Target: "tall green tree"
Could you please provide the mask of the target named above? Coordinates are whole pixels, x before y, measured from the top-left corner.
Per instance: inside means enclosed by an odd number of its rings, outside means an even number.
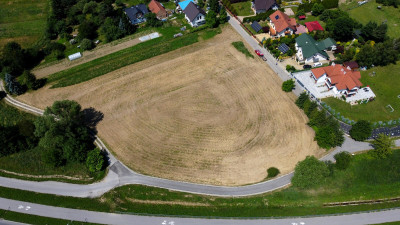
[[[379,134],[377,138],[372,142],[372,144],[374,148],[372,151],[372,155],[376,158],[381,159],[383,159],[387,157],[392,154],[392,149],[395,145],[394,146],[394,142],[390,137],[390,136],[383,134]]]
[[[206,23],[209,27],[214,28],[218,26],[219,21],[218,21],[216,12],[212,10],[209,10],[205,18],[206,22]]]
[[[225,7],[222,6],[221,11],[220,9],[219,23],[222,24],[226,23],[228,19],[227,11],[226,11]]]
[[[86,165],[88,168],[90,172],[96,172],[100,171],[103,167],[105,162],[104,157],[100,149],[99,148],[95,148],[89,152],[86,161]]]
[[[325,8],[321,3],[315,3],[312,8],[312,15],[314,16],[318,16],[322,14],[324,12]]]
[[[352,127],[349,132],[351,137],[355,140],[358,141],[363,141],[370,137],[372,133],[372,126],[370,122],[363,120],[361,120],[352,126]]]

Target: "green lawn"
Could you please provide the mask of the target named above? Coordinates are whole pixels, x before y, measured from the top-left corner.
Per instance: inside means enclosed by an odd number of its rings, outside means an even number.
[[[193,44],[199,41],[199,37],[203,40],[211,38],[221,31],[218,29],[208,29],[198,32],[185,34],[181,37],[173,38],[173,34],[181,32],[178,27],[169,27],[158,30],[162,35],[161,37],[141,43],[131,47],[108,55],[63,71],[50,75],[48,81],[49,83],[53,83],[52,88],[69,86],[83,82],[105,74],[120,68],[146,59],[172,51],[179,48]]]
[[[43,34],[46,24],[47,13],[49,4],[49,0],[37,0],[33,1],[19,0],[2,0],[0,3],[0,49],[8,42],[13,40],[19,43],[24,47],[28,47],[36,42]]]
[[[232,42],[232,45],[240,52],[242,52],[245,56],[246,54],[246,57],[254,58],[254,57],[248,50],[245,46],[243,42],[239,41],[237,42]]]
[[[325,207],[325,203],[376,199],[398,197],[400,185],[400,164],[396,162],[400,161],[400,150],[396,150],[390,159],[378,160],[372,158],[366,153],[355,156],[348,169],[341,171],[335,169],[332,176],[328,177],[324,183],[319,187],[307,190],[300,190],[293,187],[271,193],[248,197],[236,198],[225,198],[185,193],[138,185],[129,185],[117,188],[98,198],[93,199],[87,198],[74,198],[35,193],[0,187],[0,197],[15,199],[55,206],[110,212],[124,212],[144,214],[180,215],[201,216],[246,217],[296,216],[340,213],[378,209],[400,206],[400,202],[386,202],[379,204],[365,204],[353,206]]]
[[[393,38],[397,38],[400,37],[400,9],[392,6],[382,6],[382,9],[377,9],[378,4],[374,1],[371,1],[359,7],[351,9],[352,10],[347,11],[350,15],[353,18],[364,25],[370,21],[374,21],[379,24],[387,20],[388,28],[388,35]],[[349,6],[343,5],[339,7],[345,10]],[[354,2],[348,4],[351,6],[355,4]]]
[[[322,21],[318,19],[320,18],[310,15],[306,15],[306,19],[304,20],[298,20],[298,18],[296,18],[299,24],[305,25],[305,21],[306,22],[318,21],[321,26],[325,29],[326,23]]]
[[[251,1],[247,1],[245,2],[241,2],[232,4],[233,8],[237,10],[238,16],[247,16],[254,15],[254,11],[251,8]]]
[[[376,96],[375,100],[366,104],[355,105],[353,106],[340,100],[333,98],[329,98],[322,100],[333,108],[336,112],[340,112],[343,116],[356,121],[359,120],[368,120],[372,122],[384,121],[400,119],[400,98],[397,97],[400,95],[400,76],[398,76],[400,69],[400,64],[398,63],[395,65],[392,64],[384,67],[377,67],[361,72],[362,77],[361,80],[364,86],[369,85]],[[392,112],[386,107],[389,103],[394,108],[394,112]],[[369,76],[373,71],[377,72],[375,76]]]

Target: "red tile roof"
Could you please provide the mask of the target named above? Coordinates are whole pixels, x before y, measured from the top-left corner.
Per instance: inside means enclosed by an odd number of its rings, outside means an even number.
[[[149,3],[148,8],[149,8],[151,12],[156,14],[158,18],[164,18],[168,16],[166,11],[164,7],[157,1],[155,0],[153,0]]]
[[[311,32],[315,30],[319,30],[323,31],[324,30],[321,25],[320,25],[318,21],[314,21],[310,22],[306,22],[305,24],[309,32]]]
[[[357,87],[361,88],[362,84],[360,81],[361,77],[361,75],[359,71],[355,71],[349,70],[345,67],[341,65],[337,64],[337,65],[333,64],[330,66],[322,67],[314,69],[311,70],[315,77],[318,79],[324,74],[326,74],[329,79],[330,77],[331,83],[331,84],[335,86],[339,90],[344,90],[346,89],[351,90],[356,87]]]
[[[306,19],[306,16],[304,15],[300,15],[298,18],[302,20],[302,19]]]
[[[274,24],[276,32],[279,33],[286,29],[286,28],[290,28],[295,31],[296,31],[296,20],[293,18],[291,18],[279,10],[277,10],[277,11],[270,15],[270,17],[269,17],[272,23]]]

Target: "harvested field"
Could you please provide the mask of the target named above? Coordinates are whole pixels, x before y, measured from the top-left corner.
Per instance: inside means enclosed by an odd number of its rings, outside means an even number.
[[[240,185],[262,181],[267,176],[267,168],[275,166],[283,173],[291,172],[298,161],[309,155],[321,156],[322,152],[313,140],[314,134],[311,128],[306,126],[307,118],[293,103],[294,96],[283,93],[280,86],[282,82],[260,58],[250,59],[235,49],[231,43],[235,41],[244,41],[230,27],[226,27],[222,33],[211,39],[125,67],[89,81],[68,87],[52,89],[46,88],[18,97],[20,100],[41,108],[51,105],[54,100],[69,99],[77,100],[84,108],[92,107],[104,113],[104,119],[98,125],[99,134],[107,143],[119,159],[134,170],[142,173],[170,179],[220,185]]]

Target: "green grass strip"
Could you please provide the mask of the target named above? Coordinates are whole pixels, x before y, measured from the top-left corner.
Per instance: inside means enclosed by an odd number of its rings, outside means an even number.
[[[238,41],[236,42],[232,42],[232,44],[238,51],[244,53],[242,54],[246,55],[246,57],[254,58],[254,57],[248,50],[245,46],[243,42],[242,41]]]
[[[23,223],[31,224],[36,225],[54,224],[63,225],[61,224],[78,225],[84,224],[91,225],[98,225],[94,223],[76,222],[68,220],[57,219],[53,218],[38,216],[20,213],[10,211],[6,210],[1,210],[0,208],[0,218],[6,220]]]
[[[178,38],[168,39],[159,38],[147,41],[134,46],[111,54],[77,66],[70,69],[53,74],[49,78],[48,82],[57,82],[51,87],[53,88],[64,87],[84,82],[131,64],[139,62],[143,60],[175,50],[179,48],[193,44],[198,42],[198,33],[190,33]]]

